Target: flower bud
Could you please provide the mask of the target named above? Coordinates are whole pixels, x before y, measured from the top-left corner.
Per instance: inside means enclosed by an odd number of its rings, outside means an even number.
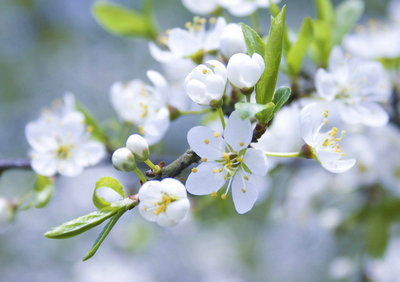
[[[115,150],[112,156],[112,162],[114,166],[117,170],[124,171],[132,171],[136,168],[136,164],[135,157],[131,151],[128,148],[125,147]]]
[[[185,187],[180,181],[172,178],[166,178],[161,181],[153,180],[145,182],[139,190],[139,210],[142,216],[148,221],[157,222],[160,226],[169,227],[176,225],[185,217],[190,207],[190,206]]]
[[[203,105],[209,105],[212,100],[216,101],[222,99],[225,89],[227,78],[227,72],[225,66],[220,62],[215,60],[211,60],[203,64],[199,65],[192,70],[187,76],[184,83],[184,87],[186,92],[191,99],[198,104]]]
[[[129,136],[126,142],[126,147],[133,153],[137,160],[142,161],[146,161],[149,157],[149,147],[148,143],[145,138],[137,134],[134,134]]]
[[[237,24],[232,23],[227,25],[221,35],[220,40],[220,50],[224,57],[229,58],[233,55],[237,53],[246,53],[246,45],[243,33],[241,27]]]
[[[8,223],[13,219],[15,213],[15,209],[11,203],[11,202],[4,198],[0,198],[0,226],[6,225]]]
[[[237,53],[232,56],[229,61],[227,67],[227,72],[228,78],[232,84],[240,89],[245,89],[252,88],[257,83],[261,76],[264,71],[265,65],[264,60],[260,54],[254,53],[252,57],[242,53]]]

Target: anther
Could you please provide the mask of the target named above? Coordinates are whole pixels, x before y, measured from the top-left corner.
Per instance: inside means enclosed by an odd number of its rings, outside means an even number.
[[[219,133],[217,132],[215,132],[214,135],[214,137],[217,137],[215,138],[219,137]]]
[[[205,144],[209,144],[209,139],[204,139],[204,142]]]
[[[196,173],[198,171],[196,167],[194,167],[194,169],[193,167],[191,171],[194,173]]]
[[[226,194],[221,194],[221,199],[224,200],[226,199]]]

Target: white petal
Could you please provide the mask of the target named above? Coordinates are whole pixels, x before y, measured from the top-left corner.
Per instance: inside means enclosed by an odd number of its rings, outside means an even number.
[[[266,155],[260,150],[255,149],[251,148],[248,148],[244,156],[243,160],[245,164],[250,170],[253,173],[260,176],[264,176],[267,174],[268,170],[268,163]]]
[[[158,47],[157,45],[152,42],[149,43],[149,48],[151,56],[156,60],[162,63],[167,63],[172,61],[176,58],[172,52],[163,50]]]
[[[160,108],[157,113],[150,115],[145,121],[143,125],[145,139],[147,140],[149,145],[152,145],[160,141],[168,129],[170,124],[169,116],[169,112],[167,108]]]
[[[214,11],[218,6],[215,0],[200,0],[202,1],[194,0],[182,0],[182,2],[186,8],[190,11],[195,14],[201,15],[205,15],[210,13]]]
[[[189,200],[185,198],[171,203],[167,206],[167,208],[165,212],[168,218],[172,219],[177,222],[181,221],[185,216],[189,210],[190,206]]]
[[[146,72],[146,74],[149,79],[156,88],[163,88],[168,87],[168,84],[165,78],[158,72],[153,70],[150,70]]]
[[[245,180],[243,172],[238,172],[234,177],[232,184],[232,192],[233,200],[237,213],[241,214],[245,213],[252,209],[256,200],[258,196],[258,188],[250,181],[251,177],[252,176],[248,176],[249,180]]]
[[[319,69],[316,74],[315,82],[317,91],[319,95],[320,96],[325,99],[329,101],[332,101],[335,97],[338,92],[338,90],[334,76],[323,69]]]
[[[181,199],[187,197],[186,189],[184,185],[178,180],[173,178],[166,178],[161,181],[161,187],[162,191],[170,195],[172,195],[176,196]]]
[[[363,102],[359,104],[360,113],[361,112],[363,113],[362,122],[364,124],[370,126],[383,126],[387,124],[389,119],[388,113],[382,108],[379,104],[366,102]]]
[[[83,134],[85,131],[84,117],[82,113],[75,111],[67,114],[63,117],[58,125],[57,130],[58,136],[63,142],[74,143],[75,143],[81,139]]]
[[[324,115],[324,110],[321,106],[323,105],[316,103],[310,103],[302,109],[300,116],[301,133],[302,137],[306,143],[312,147],[316,145],[316,140],[322,125],[323,125]]]
[[[76,161],[82,166],[89,166],[97,164],[105,155],[105,150],[104,146],[101,142],[95,141],[87,141],[80,145],[78,150],[76,151],[75,156]]]
[[[139,191],[138,195],[141,202],[147,200],[154,201],[160,201],[162,198],[161,192],[162,188],[161,182],[156,180],[152,180],[144,183],[139,190]]]
[[[152,204],[152,202],[148,201],[144,202],[140,202],[139,205],[139,211],[142,216],[147,220],[153,222],[155,222],[157,217],[153,212],[153,210],[149,210]]]
[[[192,172],[188,177],[186,183],[186,188],[189,193],[196,195],[205,195],[210,194],[213,192],[217,192],[226,182],[223,176],[227,173],[225,171],[219,172],[221,166],[219,163],[208,161],[200,164],[197,168],[197,172]],[[213,170],[218,169],[218,172],[214,173]]]
[[[30,146],[36,151],[40,152],[44,152],[52,150],[57,148],[58,144],[54,136],[54,131],[52,125],[46,125],[45,120],[40,120],[28,123],[25,128],[25,135]]]
[[[347,159],[343,160],[340,160],[324,162],[321,162],[321,164],[324,168],[333,173],[342,173],[350,169],[355,165],[356,161],[355,159]]]
[[[74,158],[70,158],[66,160],[58,160],[57,167],[58,172],[62,175],[70,177],[74,177],[82,173],[83,169],[83,167],[79,164],[76,162]]]
[[[171,227],[177,225],[178,222],[170,218],[164,213],[160,213],[156,218],[157,224],[163,227]]]
[[[187,138],[190,148],[196,152],[200,157],[205,158],[211,161],[217,159],[222,158],[222,152],[225,152],[225,143],[221,136],[211,129],[204,126],[197,126],[190,129],[187,135]]]
[[[57,170],[57,161],[56,157],[54,153],[50,153],[33,152],[33,158],[31,162],[32,168],[36,173],[41,175],[48,176],[52,176],[56,174]]]
[[[206,39],[204,43],[204,50],[207,51],[215,50],[219,49],[219,40],[222,33],[226,25],[226,20],[222,17],[218,17],[214,27],[212,30],[208,31],[206,35]]]
[[[251,122],[248,119],[242,120],[238,114],[234,110],[231,114],[227,122],[226,127],[224,133],[224,138],[227,143],[234,149],[232,150],[239,151],[247,147],[250,143],[252,139],[253,133]]]
[[[197,52],[201,47],[201,42],[192,34],[189,31],[178,28],[175,28],[170,31],[168,45],[171,51],[175,54],[181,57],[191,55]]]

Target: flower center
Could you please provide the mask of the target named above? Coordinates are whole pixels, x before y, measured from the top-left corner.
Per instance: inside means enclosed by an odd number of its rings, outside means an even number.
[[[227,171],[229,176],[231,176],[236,169],[242,164],[243,160],[243,158],[238,153],[234,152],[223,152],[223,157],[222,159],[217,161],[218,162],[220,162],[225,170]]]
[[[56,152],[57,156],[57,158],[64,160],[67,159],[72,156],[71,150],[72,146],[73,145],[63,145],[59,147]]]
[[[153,206],[158,207],[152,212],[156,215],[160,215],[159,214],[166,211],[168,205],[173,202],[178,200],[176,196],[171,196],[163,192],[162,201],[159,202],[155,201]]]
[[[345,131],[342,131],[340,137],[337,137],[338,129],[335,127],[333,127],[332,130],[327,133],[327,134],[329,137],[325,139],[322,145],[324,147],[328,147],[336,152],[342,154],[340,155],[345,156],[345,153],[341,151],[339,142],[343,137],[345,133]]]

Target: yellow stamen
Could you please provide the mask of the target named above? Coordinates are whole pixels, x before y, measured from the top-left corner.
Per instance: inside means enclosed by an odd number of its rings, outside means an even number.
[[[240,190],[244,193],[246,193],[246,190],[243,188]]]
[[[213,197],[217,197],[217,193],[216,192],[212,192],[211,195]]]
[[[202,162],[207,162],[207,158],[202,158]]]
[[[217,132],[215,132],[214,135],[214,137],[217,137],[215,138],[219,137],[219,133]]]
[[[226,194],[221,194],[221,198],[222,200],[226,200]]]
[[[240,146],[244,146],[244,142],[242,140],[239,144]]]
[[[204,142],[205,144],[209,144],[209,139],[204,139]]]
[[[198,171],[196,167],[194,167],[194,169],[193,167],[191,171],[194,173],[196,173]]]

